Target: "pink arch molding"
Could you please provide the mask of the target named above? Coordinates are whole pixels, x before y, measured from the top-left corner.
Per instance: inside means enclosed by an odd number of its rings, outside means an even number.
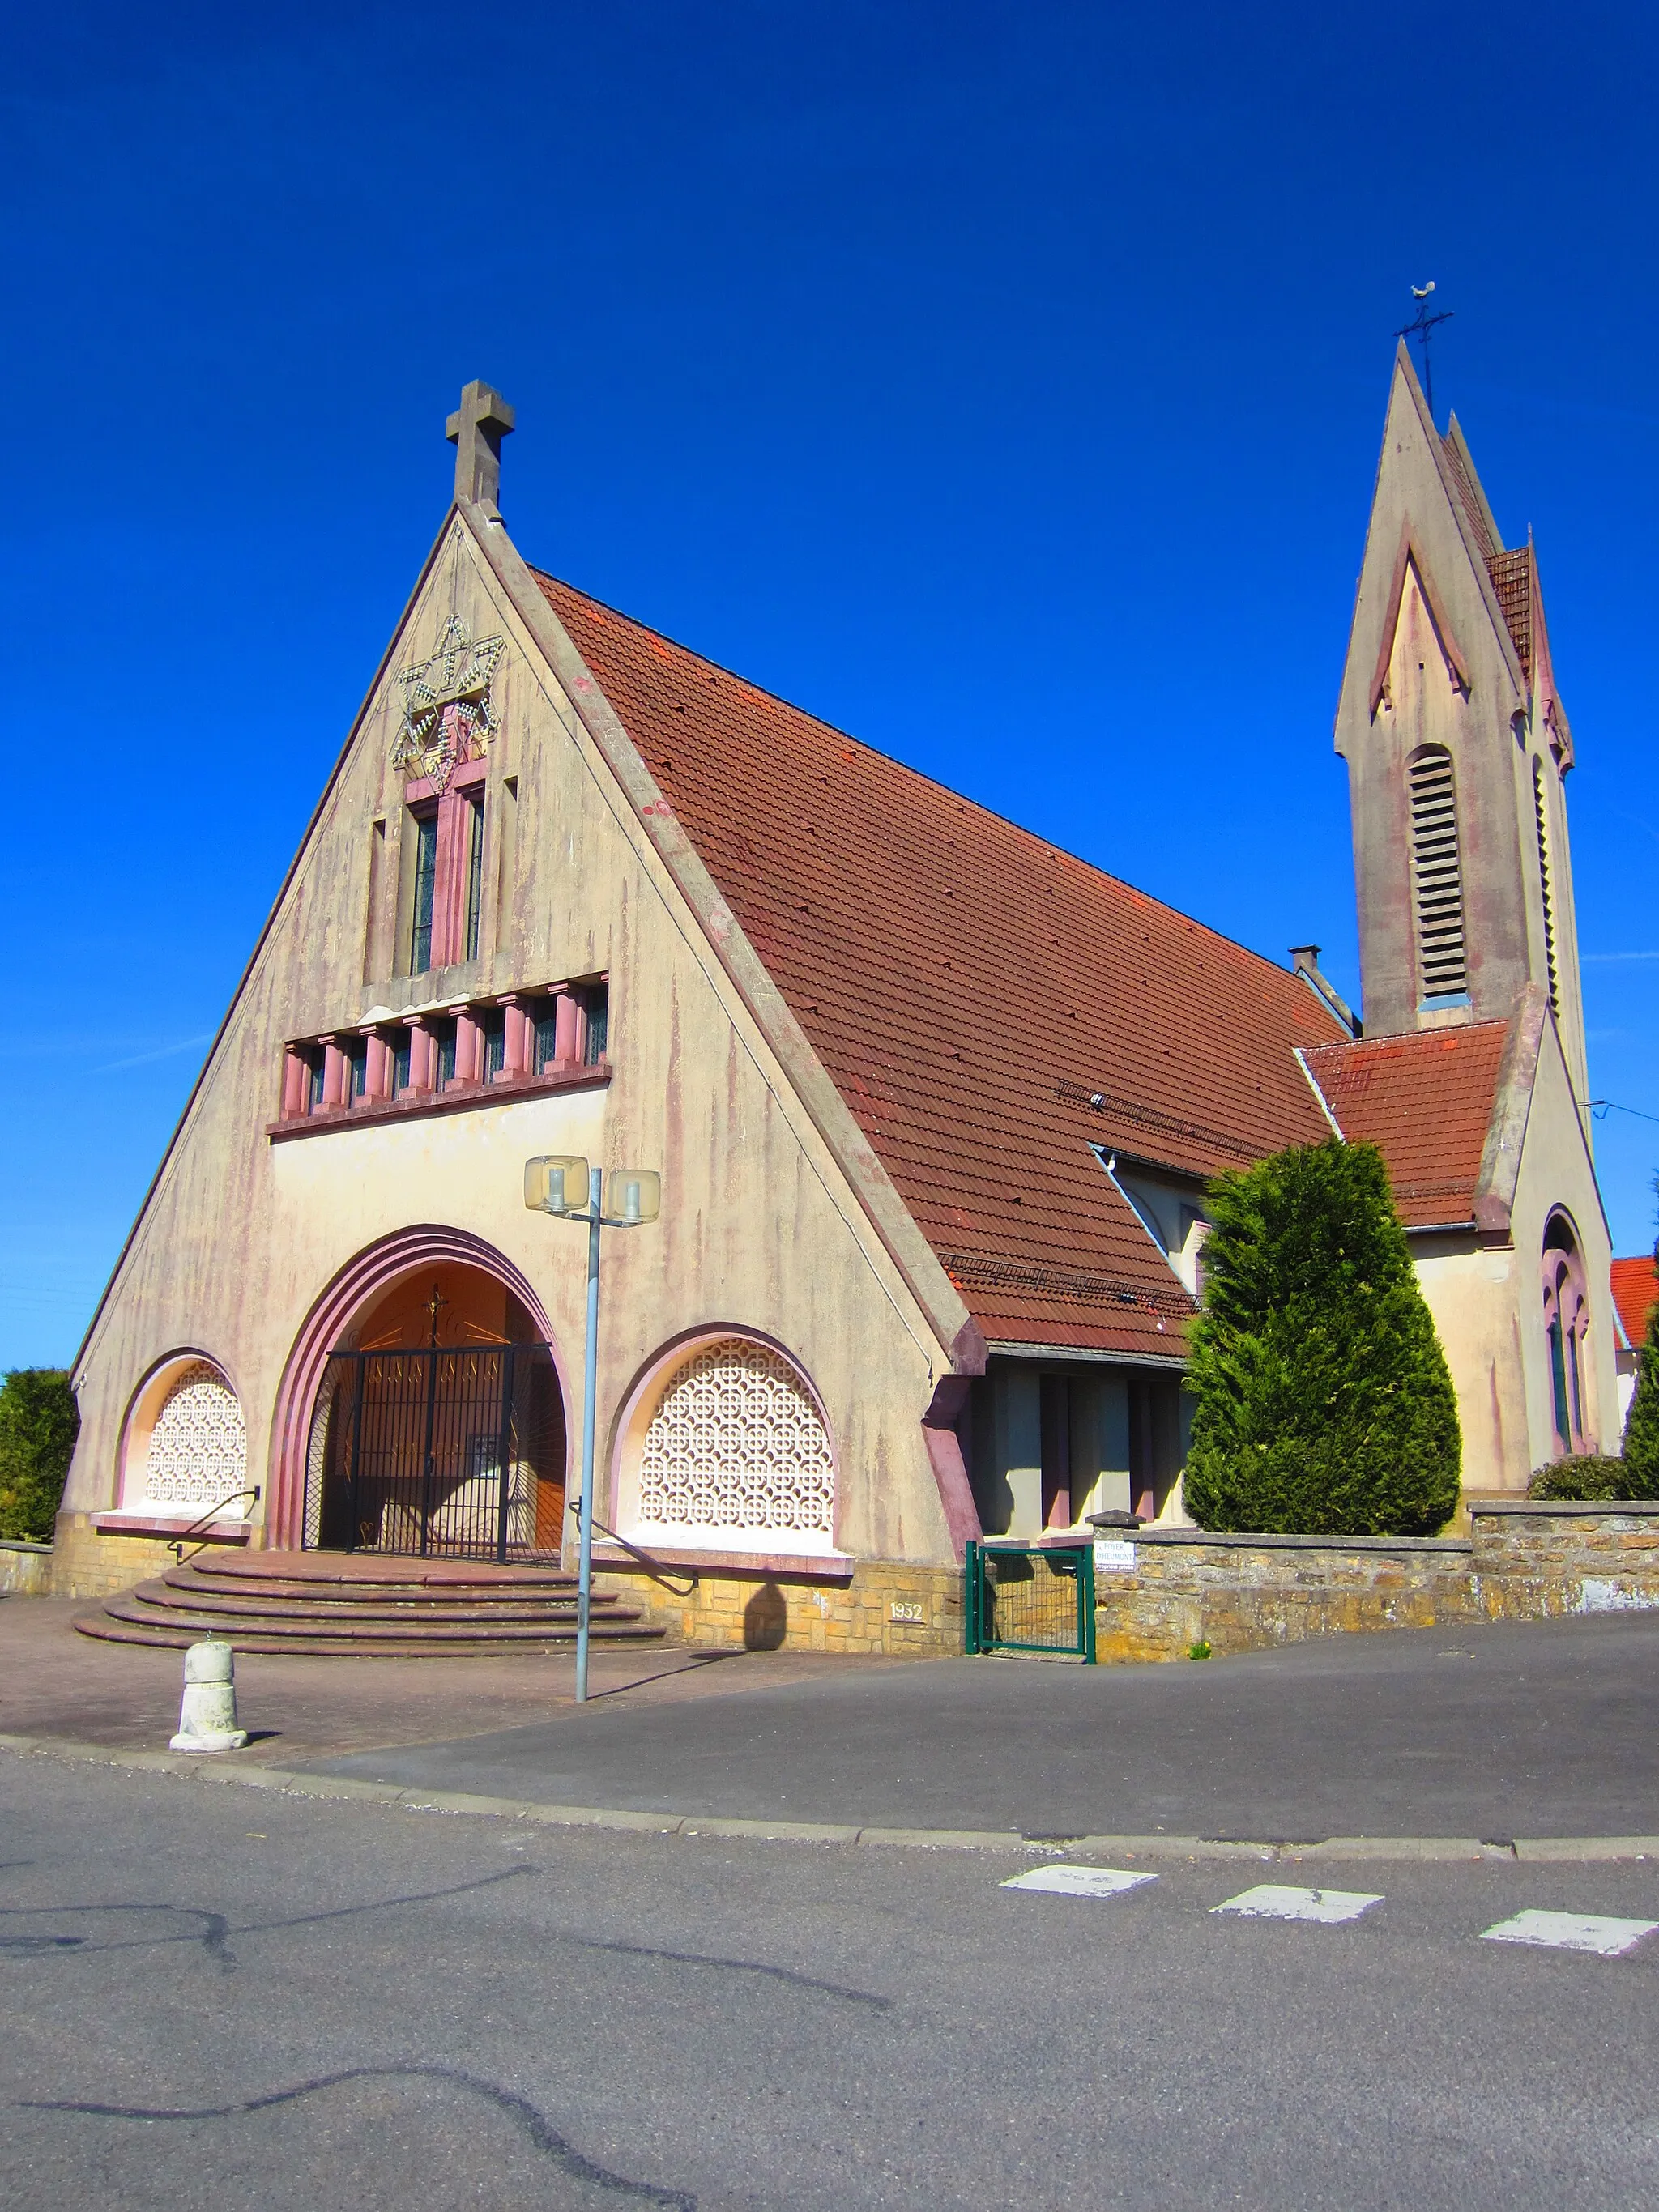
[[[404,1276],[422,1267],[443,1263],[470,1265],[501,1284],[524,1306],[542,1340],[551,1342],[553,1334],[540,1300],[522,1272],[497,1250],[469,1231],[425,1224],[404,1229],[361,1252],[337,1274],[314,1305],[296,1337],[276,1396],[272,1425],[270,1505],[266,1523],[266,1543],[273,1547],[300,1549],[303,1540],[306,1462],[312,1415],[327,1356],[360,1310]],[[565,1379],[556,1348],[554,1357],[562,1391]]]

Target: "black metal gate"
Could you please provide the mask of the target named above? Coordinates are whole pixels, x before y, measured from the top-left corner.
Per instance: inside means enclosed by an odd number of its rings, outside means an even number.
[[[480,1559],[558,1555],[562,1537],[564,1445],[562,1397],[550,1350],[544,1343],[333,1353],[325,1385],[331,1395],[319,1540],[325,1547],[390,1554]]]

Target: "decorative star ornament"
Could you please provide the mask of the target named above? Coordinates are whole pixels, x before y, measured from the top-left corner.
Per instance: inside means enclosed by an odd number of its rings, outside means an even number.
[[[457,765],[487,750],[500,726],[492,706],[491,686],[506,642],[501,635],[472,641],[464,620],[453,612],[447,619],[434,653],[399,672],[397,679],[403,694],[403,720],[390,757],[393,768],[414,767],[442,795]]]

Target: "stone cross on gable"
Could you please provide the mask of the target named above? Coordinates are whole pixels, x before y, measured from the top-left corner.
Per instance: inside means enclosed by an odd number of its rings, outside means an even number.
[[[447,418],[447,438],[458,447],[454,498],[494,506],[497,501],[500,479],[500,448],[502,437],[515,428],[514,410],[493,387],[476,379],[463,388],[459,410]]]

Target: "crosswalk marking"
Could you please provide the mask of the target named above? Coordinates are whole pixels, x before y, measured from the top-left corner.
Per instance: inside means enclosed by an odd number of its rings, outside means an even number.
[[[1659,1924],[1654,1921],[1569,1913],[1540,1910],[1526,1910],[1482,1931],[1482,1940],[1585,1951],[1614,1958],[1629,1951]]]
[[[1001,1882],[1001,1887],[1042,1891],[1080,1897],[1104,1897],[1117,1894],[1158,1879],[1151,1872],[1132,1872],[1073,1864],[1053,1864],[1039,1867]]]
[[[1659,1921],[1526,1908],[1481,1931],[1481,1940],[1578,1952],[1614,1959],[1628,1954],[1659,1927]],[[1334,1924],[1356,1921],[1384,1899],[1382,1894],[1263,1883],[1248,1889],[1208,1909],[1212,1914]],[[1112,1898],[1156,1881],[1154,1872],[1056,1863],[1036,1867],[1002,1881],[1001,1887],[1080,1898]]]
[[[1212,1909],[1215,1912],[1332,1923],[1356,1919],[1372,1905],[1384,1900],[1377,1894],[1262,1884],[1251,1888]]]

